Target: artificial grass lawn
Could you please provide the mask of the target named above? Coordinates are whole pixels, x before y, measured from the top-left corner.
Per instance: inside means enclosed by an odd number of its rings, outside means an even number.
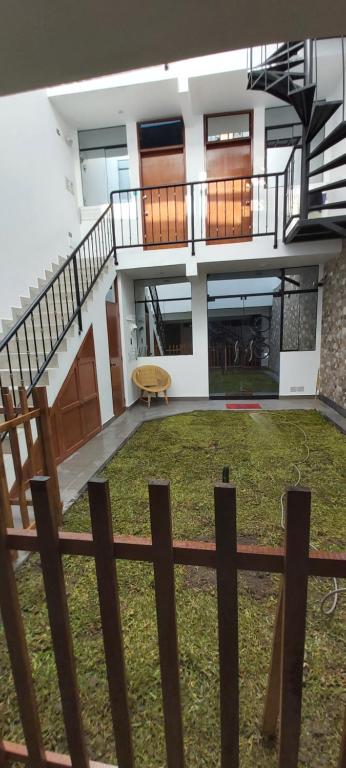
[[[210,385],[210,394],[222,394],[227,393],[227,395],[245,393],[265,394],[278,393],[279,389],[279,384],[271,375],[271,374],[263,369],[241,368],[234,368],[223,372],[219,369],[210,370],[209,386]]]
[[[150,535],[147,486],[148,478],[167,478],[171,480],[174,537],[208,539],[213,537],[213,483],[220,480],[223,465],[229,464],[237,490],[239,540],[278,546],[283,539],[279,523],[279,500],[282,490],[296,479],[292,464],[305,455],[301,433],[293,427],[296,422],[306,430],[311,457],[302,467],[302,483],[313,490],[311,540],[321,548],[344,549],[345,529],[346,461],[346,439],[316,412],[257,413],[199,412],[146,423],[107,466],[104,475],[109,478],[115,533]],[[216,768],[219,764],[218,666],[215,580],[212,570],[176,567],[177,607],[187,768]],[[118,569],[136,763],[137,768],[161,768],[165,762],[152,566],[148,564],[118,562]],[[336,614],[330,619],[320,614],[319,600],[331,582],[310,579],[300,766],[336,766],[345,697],[345,598],[341,596]],[[278,585],[278,577],[239,576],[240,646],[241,768],[273,768],[278,764],[275,744],[267,745],[261,739],[260,726],[269,661]],[[92,758],[115,762],[93,561],[88,558],[64,557],[65,572],[85,724]],[[31,556],[17,577],[43,727],[46,748],[67,752],[38,557]],[[23,739],[4,640],[0,634],[0,704],[2,737],[12,740]],[[70,508],[65,518],[65,530],[90,531],[87,499],[84,495]]]

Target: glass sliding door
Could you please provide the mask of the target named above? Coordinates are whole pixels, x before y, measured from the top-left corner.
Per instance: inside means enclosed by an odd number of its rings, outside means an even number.
[[[208,283],[209,377],[210,395],[216,397],[248,398],[257,397],[278,397],[279,387],[281,329],[281,275],[272,275],[245,277],[234,277],[224,276],[210,277]]]

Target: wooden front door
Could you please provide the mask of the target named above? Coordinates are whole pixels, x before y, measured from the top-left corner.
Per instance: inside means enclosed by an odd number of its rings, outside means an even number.
[[[120,323],[117,285],[117,281],[114,282],[114,301],[106,301],[106,310],[109,350],[112,391],[114,416],[119,416],[125,409],[124,387],[123,378],[123,365],[121,349]]]
[[[91,327],[78,353],[52,408],[53,437],[57,461],[62,461],[79,448],[101,430],[101,420],[98,389],[93,332]]]
[[[186,206],[186,188],[181,186],[185,181],[185,168],[183,148],[145,152],[141,156],[142,184],[145,188],[147,186],[155,188],[143,191],[143,230],[145,247],[166,247],[177,247],[184,245],[187,237]],[[173,185],[178,185],[173,187],[158,189],[162,185]]]
[[[209,242],[229,242],[225,238],[235,238],[236,242],[251,239],[252,227],[251,201],[252,197],[251,180],[243,177],[250,176],[252,172],[251,151],[251,142],[247,140],[239,140],[232,142],[208,146],[206,153],[207,179],[222,179],[208,185],[206,233]],[[227,181],[227,178],[240,177],[233,181]]]

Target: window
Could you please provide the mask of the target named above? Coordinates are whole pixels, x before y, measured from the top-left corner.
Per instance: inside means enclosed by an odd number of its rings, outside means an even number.
[[[206,116],[206,135],[207,143],[211,143],[238,140],[246,138],[250,138],[250,112],[246,112],[242,113],[225,114]]]
[[[122,190],[130,188],[129,163],[127,152],[126,129],[124,125],[108,128],[79,131],[78,135],[80,154],[82,185],[84,206],[106,204],[109,200],[111,191],[118,189]]]
[[[151,281],[135,281],[135,296],[138,356],[192,355],[192,327],[191,284],[185,280],[176,281],[159,279]]]
[[[316,350],[316,333],[318,290],[318,266],[293,268],[285,270],[284,289],[283,318],[282,345],[282,351],[303,351]]]
[[[154,149],[162,147],[177,146],[184,146],[184,126],[182,118],[173,118],[175,119],[153,121],[142,123],[138,125],[139,145],[141,150]]]

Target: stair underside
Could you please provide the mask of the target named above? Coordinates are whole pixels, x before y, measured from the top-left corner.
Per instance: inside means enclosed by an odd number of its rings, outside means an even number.
[[[294,41],[286,43],[280,46],[276,52],[270,55],[267,59],[267,64],[273,64],[279,62],[287,62],[293,56],[297,55],[298,52],[304,48],[304,41]]]
[[[310,160],[314,158],[326,150],[330,148],[346,137],[346,121],[344,120],[336,126],[333,131],[326,136],[313,151],[309,154],[308,159]]]
[[[313,176],[322,174],[327,171],[332,170],[346,164],[346,153],[335,158],[331,161],[325,164],[323,164],[317,168],[309,172],[309,177],[313,177]]]
[[[342,104],[342,101],[330,101],[319,104],[315,104],[312,115],[306,138],[307,142],[311,142],[314,137],[315,137],[330,118]]]
[[[346,178],[344,178],[337,181],[330,183],[323,184],[313,188],[309,189],[309,192],[317,193],[321,192],[325,192],[338,189],[345,187],[346,187]]]
[[[286,236],[286,243],[310,241],[314,240],[333,239],[342,237],[346,237],[346,214],[345,216],[331,217],[323,217],[297,221]]]

